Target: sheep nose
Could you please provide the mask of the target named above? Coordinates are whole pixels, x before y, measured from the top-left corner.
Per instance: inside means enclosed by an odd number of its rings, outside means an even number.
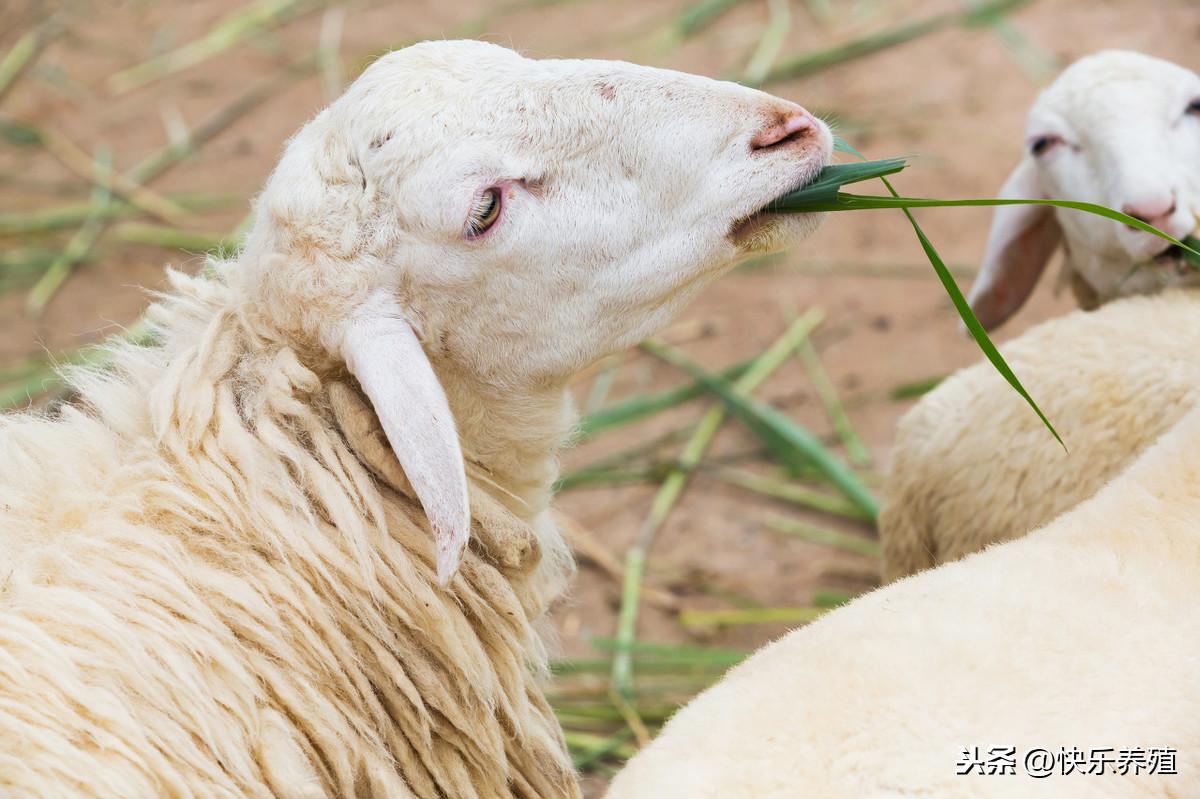
[[[1177,205],[1173,192],[1170,196],[1157,198],[1152,200],[1126,204],[1121,208],[1125,214],[1155,227],[1161,228],[1175,212]]]
[[[750,141],[750,150],[755,151],[781,146],[804,138],[817,128],[816,121],[809,112],[801,108],[780,112],[769,124],[753,136]]]

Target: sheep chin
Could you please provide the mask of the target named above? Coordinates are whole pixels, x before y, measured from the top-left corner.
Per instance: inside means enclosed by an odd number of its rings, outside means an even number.
[[[727,239],[744,255],[761,254],[779,250],[794,244],[814,231],[825,214],[772,212],[764,209],[734,222],[727,235]]]

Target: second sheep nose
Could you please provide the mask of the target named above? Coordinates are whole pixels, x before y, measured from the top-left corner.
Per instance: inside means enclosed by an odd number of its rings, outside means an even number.
[[[1160,229],[1167,223],[1176,210],[1176,200],[1174,194],[1152,200],[1126,204],[1122,206],[1122,211],[1127,215]]]

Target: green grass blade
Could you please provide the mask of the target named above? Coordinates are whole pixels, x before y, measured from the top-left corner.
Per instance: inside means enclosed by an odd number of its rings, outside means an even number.
[[[1004,14],[1027,4],[1032,0],[993,0],[963,11],[946,13],[903,23],[891,29],[867,35],[857,39],[819,51],[804,54],[782,62],[763,79],[764,84],[803,77],[855,59],[871,55],[914,40],[953,25],[966,25],[989,24]]]
[[[673,664],[678,667],[689,666],[700,666],[722,670],[736,665],[746,658],[746,653],[731,650],[702,647],[685,644],[667,644],[636,641],[629,644],[635,660],[640,663],[653,662]],[[606,652],[617,652],[621,646],[615,639],[595,638],[589,642],[595,649]]]
[[[697,34],[715,22],[723,15],[745,0],[701,0],[686,9],[679,15],[676,25],[677,31],[682,38],[688,38]]]
[[[634,666],[630,648],[635,640],[639,607],[641,584],[645,561],[646,548],[636,544],[627,551],[625,561],[625,572],[622,588],[621,600],[616,623],[616,635],[618,647],[611,664],[611,680],[613,691],[630,699],[633,695],[633,684]]]
[[[143,211],[132,205],[114,197],[109,204],[101,206],[90,203],[74,203],[40,211],[30,212],[0,213],[0,236],[42,234],[76,226],[93,217],[106,220],[141,215]],[[167,197],[186,210],[196,212],[225,208],[239,201],[231,195],[205,194],[175,194]]]
[[[665,447],[685,441],[692,435],[695,424],[686,424],[656,436],[648,440],[639,440],[634,444],[579,467],[578,471],[609,469],[624,466],[628,467],[639,461],[660,460],[659,451]]]
[[[878,504],[869,491],[849,468],[834,456],[813,436],[785,415],[768,405],[738,393],[727,383],[716,378],[675,349],[658,342],[644,342],[643,347],[653,354],[687,372],[721,398],[728,408],[736,415],[788,464],[798,460],[812,464],[857,507],[873,519],[878,515]]]
[[[24,73],[32,66],[50,39],[61,32],[62,27],[56,19],[52,17],[21,36],[8,52],[0,59],[0,101],[2,101]]]
[[[869,35],[838,45],[786,59],[780,63],[757,83],[751,85],[760,86],[807,76],[855,59],[865,57],[908,42],[939,30],[949,24],[948,14],[937,17],[905,23],[889,30]]]
[[[770,206],[770,210],[787,211],[823,210],[838,203],[841,196],[838,192],[842,186],[898,173],[908,165],[905,158],[891,158],[881,160],[834,164],[824,167],[813,180],[802,187],[774,201]]]
[[[42,372],[26,376],[14,384],[0,389],[0,411],[18,409],[29,404],[35,398],[44,394],[49,390],[62,384],[54,368],[48,368]]]
[[[180,250],[190,253],[214,253],[219,255],[235,252],[240,244],[239,237],[194,232],[170,227],[131,222],[115,227],[114,234],[117,239],[123,242],[160,248]]]
[[[59,253],[42,247],[28,247],[0,253],[0,294],[15,289],[30,286],[58,259]]]
[[[105,222],[99,214],[110,204],[112,197],[109,180],[99,179],[93,186],[91,205],[98,213],[89,217],[70,240],[65,249],[40,277],[31,289],[26,302],[26,312],[33,317],[40,317],[46,306],[80,263],[86,260],[104,230]],[[98,148],[95,157],[97,176],[110,176],[112,171],[111,152],[104,148]]]
[[[710,410],[701,421],[679,458],[679,463],[664,483],[655,500],[648,518],[639,536],[639,540],[646,548],[669,514],[682,491],[688,475],[700,461],[724,420],[724,408],[718,407]],[[784,334],[755,360],[735,384],[721,383],[735,396],[747,396],[783,363],[797,346],[820,321],[821,313],[809,312],[792,324]],[[711,390],[705,381],[713,379],[711,375],[700,370],[705,379],[700,381],[697,375],[693,375],[706,389]],[[652,342],[644,342],[642,346],[647,351],[666,346]]]
[[[1046,205],[1084,211],[1118,221],[1159,236],[1188,252],[1190,247],[1145,223],[1119,212],[1095,204],[1072,201],[1056,200],[979,199],[967,200],[934,200],[901,197],[885,176],[881,180],[892,197],[867,196],[839,193],[835,202],[823,207],[820,203],[809,204],[802,200],[794,203],[800,208],[789,206],[788,197],[795,201],[794,194],[783,197],[775,205],[776,210],[863,210],[873,208],[900,208],[912,226],[926,255],[966,328],[991,364],[1034,411],[1061,446],[1066,449],[1062,438],[1003,358],[975,316],[949,269],[939,255],[910,210],[916,207],[996,206],[1024,204]],[[835,137],[835,149],[852,154],[865,162],[865,157],[842,139]]]
[[[878,559],[881,555],[880,545],[877,541],[783,517],[776,517],[768,520],[767,524],[772,530],[810,542]]]
[[[641,579],[646,556],[658,531],[665,522],[682,492],[690,473],[700,461],[724,421],[726,409],[717,406],[706,413],[681,453],[678,464],[663,481],[634,543],[626,553],[625,576],[616,630],[619,647],[613,658],[612,687],[616,695],[629,699],[633,690],[633,666],[630,647],[635,642]],[[821,313],[810,311],[790,325],[781,337],[755,359],[747,370],[729,390],[735,395],[748,395],[778,368],[821,320]]]
[[[27,404],[33,399],[63,385],[62,369],[71,366],[86,366],[98,369],[108,368],[112,352],[101,343],[85,345],[51,359],[43,360],[37,369],[23,365],[17,368],[24,374],[19,385],[0,390],[0,411],[15,409]],[[124,339],[140,346],[149,346],[153,341],[153,336],[146,321],[142,318],[118,335],[108,338],[109,343]]]
[[[628,729],[622,729],[611,736],[597,741],[590,738],[581,737],[581,733],[576,732],[568,742],[571,751],[574,767],[580,771],[584,771],[597,761],[611,755],[621,752],[623,747],[626,747],[625,758],[631,757],[637,751],[629,744],[633,734]]]
[[[182,46],[112,75],[107,80],[107,85],[112,94],[120,94],[196,65],[270,29],[316,10],[325,4],[319,0],[258,0],[232,12],[201,37]]]
[[[705,582],[700,582],[694,586],[695,590],[707,596],[713,597],[735,607],[744,608],[759,608],[763,607],[762,603],[744,594],[724,588],[719,585],[712,584]]]
[[[832,495],[803,486],[791,481],[778,480],[760,475],[743,469],[723,468],[711,472],[717,479],[759,494],[804,507],[845,518],[866,521],[871,520],[869,515],[855,504],[838,495]]]
[[[828,608],[808,607],[775,607],[771,608],[719,610],[713,611],[687,611],[680,614],[680,622],[687,627],[716,628],[769,623],[805,624],[816,619],[828,611]]]
[[[922,396],[930,392],[945,380],[945,375],[937,375],[895,386],[889,392],[888,397],[895,401],[901,401]]]
[[[847,604],[855,599],[859,595],[855,593],[833,588],[818,588],[813,591],[812,606],[832,609]]]
[[[974,314],[952,275],[908,207],[903,207],[903,211],[917,235],[921,245],[965,326],[987,359],[1008,383],[1028,404],[1062,447],[1066,450],[1066,446],[1058,432],[1001,355]],[[885,177],[884,182],[893,195],[898,196]]]
[[[7,383],[23,379],[44,373],[50,368],[45,359],[40,357],[34,357],[8,364],[0,365],[0,383]]]
[[[1154,235],[1180,248],[1188,258],[1200,260],[1200,251],[1184,241],[1179,240],[1143,221],[1104,206],[1088,202],[1054,199],[1017,199],[1003,198],[941,199],[905,197],[894,193],[892,197],[838,193],[833,201],[816,200],[802,189],[780,198],[770,205],[772,210],[782,212],[822,212],[859,210],[898,209],[905,211],[916,208],[983,207],[1025,205],[1040,205],[1079,211],[1103,217]]]
[[[617,353],[608,356],[600,361],[597,373],[584,403],[585,413],[592,413],[603,407],[619,372],[626,353]]]
[[[558,479],[553,486],[554,493],[560,493],[580,488],[597,487],[608,487],[661,480],[666,470],[661,468],[616,468],[586,468],[577,470]]]
[[[863,441],[856,431],[816,350],[811,341],[806,341],[797,351],[812,384],[852,464],[861,467],[870,463],[870,455]]]
[[[579,423],[576,434],[576,441],[587,439],[607,430],[634,422],[685,403],[706,393],[704,386],[698,383],[652,395],[634,397],[583,416]],[[753,361],[747,360],[729,367],[718,374],[722,379],[735,380],[745,373]]]
[[[790,0],[767,0],[769,19],[760,39],[743,72],[742,82],[748,85],[759,85],[767,75],[776,62],[791,29],[791,21]]]
[[[599,722],[613,722],[622,721],[623,717],[619,710],[610,705],[584,704],[571,704],[565,702],[556,704],[555,713],[561,719],[568,719],[577,724],[585,724]],[[646,721],[661,723],[678,708],[674,706],[645,707],[638,707],[638,712]]]
[[[1061,65],[1053,54],[1036,46],[1006,17],[998,15],[992,19],[983,21],[993,32],[1006,48],[1013,59],[1035,85],[1043,85],[1053,78],[1061,69]],[[984,4],[980,0],[966,0],[967,6],[978,9]]]
[[[807,5],[809,12],[816,22],[823,26],[828,24],[834,18],[834,12],[832,7],[831,0],[807,0]]]
[[[32,126],[15,120],[0,118],[0,138],[10,144],[21,147],[31,147],[40,145],[42,140],[40,131]]]
[[[1190,235],[1185,237],[1182,241],[1185,248],[1181,252],[1183,258],[1194,268],[1200,268],[1200,239]]]
[[[865,162],[869,160],[859,151],[843,138],[835,132],[834,137],[833,148],[835,152],[841,152],[850,154]]]

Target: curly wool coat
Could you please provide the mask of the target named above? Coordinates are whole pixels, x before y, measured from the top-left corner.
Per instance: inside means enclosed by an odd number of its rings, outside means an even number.
[[[879,523],[885,580],[891,581],[1026,534],[1098,492],[1200,401],[1200,358],[1196,357],[1195,342],[1200,336],[1200,296],[1193,290],[1173,290],[1158,296],[1121,299],[1093,312],[1078,311],[1039,325],[1001,348],[1005,358],[1061,434],[1067,447],[1060,446],[1022,400],[987,363],[982,361],[951,376],[910,410],[898,425]]]
[[[552,598],[543,570],[562,566],[544,562],[535,523],[476,469],[472,475],[472,546],[447,591],[437,587],[428,525],[367,403],[344,373],[317,374],[237,311],[224,280],[175,276],[175,293],[156,305],[157,345],[117,347],[109,371],[74,374],[81,402],[54,415],[24,414],[0,420],[0,791],[14,797],[354,796],[557,799],[579,795],[560,731],[538,685],[547,659],[533,624]]]

